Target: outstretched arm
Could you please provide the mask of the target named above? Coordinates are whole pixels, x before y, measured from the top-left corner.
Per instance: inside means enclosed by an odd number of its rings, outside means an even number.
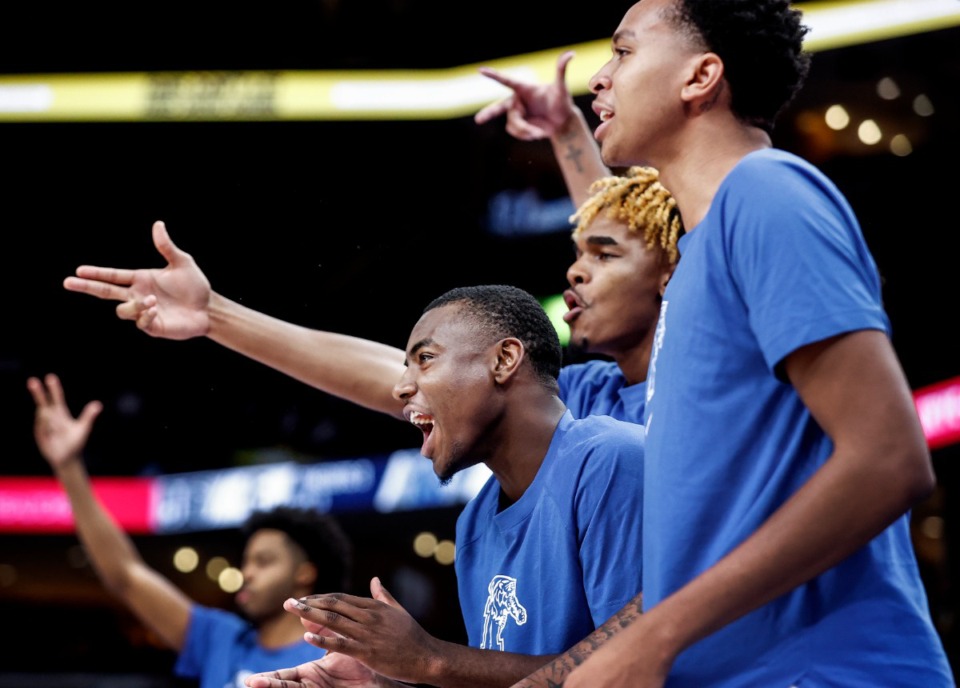
[[[549,139],[574,205],[578,208],[589,196],[589,188],[592,182],[601,177],[610,175],[611,171],[602,161],[599,149],[582,111],[576,105],[566,85],[565,77],[568,63],[574,56],[573,51],[567,51],[558,56],[556,80],[548,84],[533,84],[520,81],[494,69],[484,67],[479,70],[484,75],[511,89],[513,93],[504,99],[483,108],[474,117],[479,125],[506,114],[506,130],[514,137],[525,141]]]
[[[932,490],[935,480],[927,446],[907,382],[886,334],[867,329],[803,347],[786,358],[786,373],[813,416],[834,443],[834,453],[806,484],[742,544],[708,570],[646,612],[608,640],[593,633],[592,655],[567,653],[565,665],[554,663],[515,685],[519,688],[545,687],[562,683],[567,688],[603,685],[607,688],[642,688],[662,686],[675,658],[691,644],[836,565],[872,539]]]
[[[315,595],[297,600],[286,600],[284,608],[300,617],[307,631],[305,640],[332,653],[350,656],[381,675],[405,682],[430,685],[442,688],[501,688],[508,686],[542,665],[553,656],[529,656],[490,650],[482,650],[440,640],[428,634],[385,589],[376,577],[371,582],[372,599],[342,594]],[[256,684],[265,688],[280,684]]]
[[[153,224],[153,243],[168,265],[161,269],[120,269],[80,265],[75,276],[66,278],[63,286],[68,290],[120,302],[115,311],[119,318],[136,322],[138,328],[155,337],[178,340],[204,336],[226,347],[323,391],[374,410],[401,418],[402,406],[392,396],[393,384],[402,376],[404,355],[401,349],[343,334],[310,329],[277,319],[241,305],[213,291],[208,281],[192,257],[173,243],[163,222]]]
[[[129,537],[116,523],[96,497],[82,459],[82,454],[95,420],[102,408],[99,402],[89,402],[75,419],[67,407],[60,380],[56,375],[48,374],[43,381],[36,377],[28,378],[27,386],[36,404],[34,432],[38,447],[64,489],[70,502],[78,536],[100,579],[109,592],[121,600],[143,623],[154,631],[173,649],[179,651],[183,646],[193,602],[169,581],[145,563]]]

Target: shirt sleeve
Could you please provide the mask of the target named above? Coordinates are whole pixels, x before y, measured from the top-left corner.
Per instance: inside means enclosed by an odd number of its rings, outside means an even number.
[[[191,610],[190,620],[184,645],[178,656],[173,672],[179,677],[198,678],[202,675],[206,662],[214,655],[214,646],[216,638],[232,637],[240,632],[245,625],[240,618],[226,611],[194,604]]]
[[[738,220],[726,226],[725,242],[734,280],[744,302],[750,304],[749,319],[770,370],[775,371],[784,357],[802,346],[843,333],[863,329],[877,329],[889,332],[889,321],[882,307],[879,275],[852,209],[834,185],[808,165],[783,160],[761,159],[737,168],[728,194],[722,196],[722,213]]]

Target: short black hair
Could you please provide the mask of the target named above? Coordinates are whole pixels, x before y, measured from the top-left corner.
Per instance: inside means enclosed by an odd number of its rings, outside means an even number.
[[[529,292],[514,286],[495,284],[454,288],[430,302],[423,312],[427,312],[438,307],[450,304],[464,304],[468,312],[491,337],[498,340],[508,337],[515,337],[523,343],[528,357],[538,378],[545,386],[555,389],[562,361],[562,351],[557,332],[539,301]]]
[[[283,532],[304,551],[307,559],[316,566],[318,573],[313,592],[348,591],[351,585],[353,561],[353,550],[351,542],[337,521],[331,515],[313,509],[282,506],[267,510],[254,511],[240,528],[245,545],[258,530],[270,529]]]
[[[676,0],[677,12],[671,17],[680,28],[698,35],[705,44],[706,49],[717,54],[724,63],[725,76],[731,91],[731,109],[739,119],[772,133],[776,119],[793,99],[805,81],[809,71],[810,54],[803,50],[803,40],[810,28],[802,24],[802,12],[791,7],[789,0]]]

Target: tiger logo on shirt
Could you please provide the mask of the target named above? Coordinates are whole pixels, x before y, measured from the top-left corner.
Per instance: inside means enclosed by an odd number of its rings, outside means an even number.
[[[517,595],[517,579],[504,575],[495,575],[488,586],[488,597],[484,609],[484,624],[481,649],[496,649],[504,652],[503,633],[511,617],[519,627],[527,622],[527,612],[525,608],[520,602]]]

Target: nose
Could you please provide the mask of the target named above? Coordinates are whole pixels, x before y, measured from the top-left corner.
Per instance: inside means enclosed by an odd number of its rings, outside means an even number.
[[[248,583],[252,579],[253,575],[253,568],[250,564],[245,564],[241,566],[241,576],[243,583]]]
[[[610,60],[602,68],[591,77],[588,83],[588,87],[593,94],[599,94],[599,92],[610,88],[611,81],[609,76]]]
[[[588,272],[584,269],[581,258],[577,258],[570,266],[567,271],[566,275],[568,282],[571,286],[577,286],[586,282],[588,278]]]
[[[416,390],[416,386],[412,379],[412,374],[410,368],[406,368],[400,379],[395,385],[392,392],[393,397],[399,401],[405,401],[415,394]]]

